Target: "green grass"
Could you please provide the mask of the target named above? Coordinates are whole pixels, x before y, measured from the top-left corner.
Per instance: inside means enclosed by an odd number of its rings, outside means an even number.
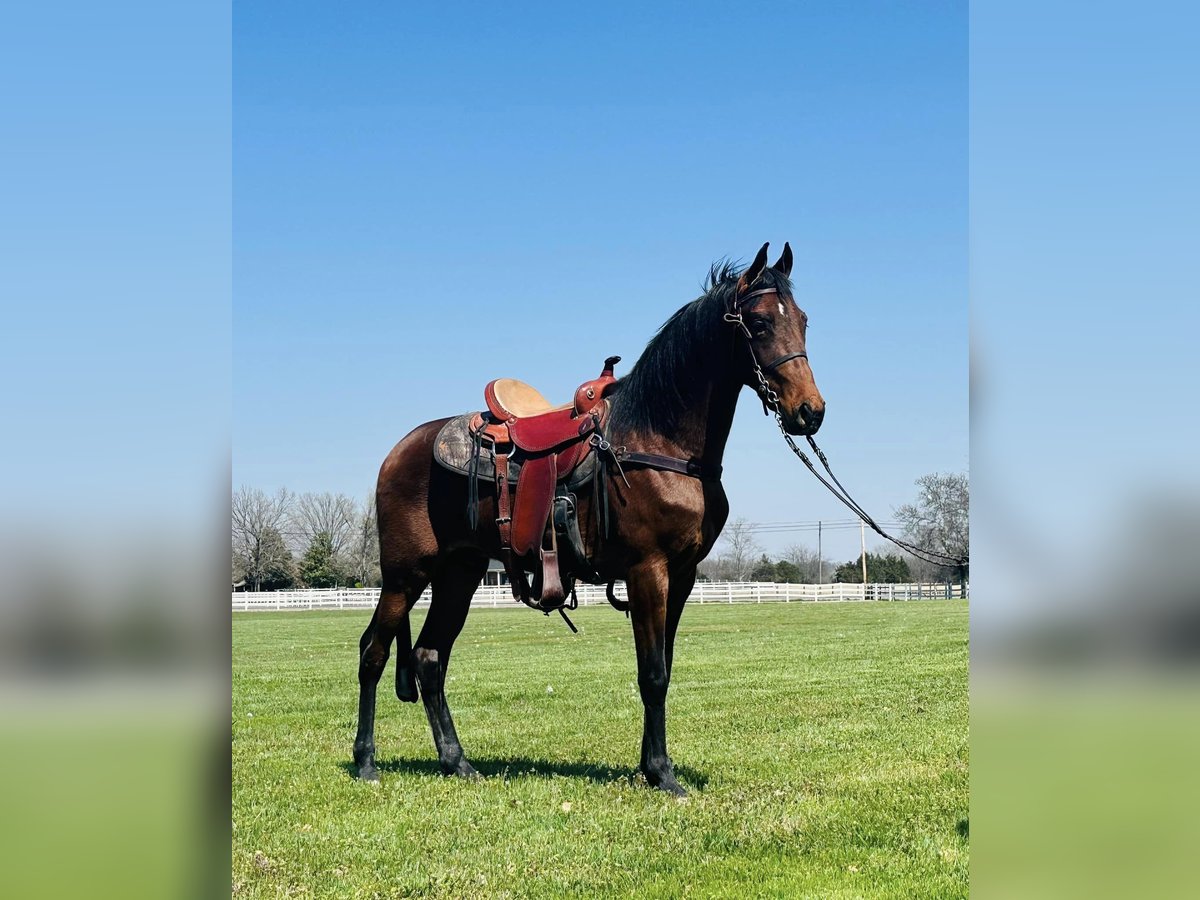
[[[468,758],[487,778],[477,783],[441,778],[423,708],[395,700],[391,662],[380,686],[376,737],[382,784],[373,786],[350,779],[349,759],[355,726],[357,641],[369,612],[235,614],[233,628],[233,886],[237,897],[559,897],[563,896],[752,897],[966,896],[968,889],[968,754],[967,605],[959,600],[920,603],[692,605],[683,614],[668,705],[668,742],[677,773],[692,795],[681,802],[646,787],[636,772],[642,720],[631,634],[626,618],[607,608],[579,609],[575,636],[560,621],[525,610],[474,610],[455,649],[446,690]]]

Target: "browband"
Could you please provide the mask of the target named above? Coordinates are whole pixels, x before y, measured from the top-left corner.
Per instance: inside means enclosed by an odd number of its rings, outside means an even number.
[[[778,293],[777,288],[764,288],[746,294],[739,298],[735,298],[735,306],[739,308],[743,307],[749,300],[762,295],[770,293]]]

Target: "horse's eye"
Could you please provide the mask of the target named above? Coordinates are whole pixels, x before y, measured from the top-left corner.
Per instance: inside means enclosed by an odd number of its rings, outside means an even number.
[[[760,337],[768,333],[770,329],[769,323],[762,319],[755,319],[750,324],[751,333],[756,337]]]

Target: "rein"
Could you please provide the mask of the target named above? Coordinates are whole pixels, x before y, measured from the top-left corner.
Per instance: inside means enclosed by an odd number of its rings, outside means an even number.
[[[809,458],[788,433],[781,414],[778,395],[767,381],[766,374],[792,359],[809,357],[802,351],[783,355],[764,365],[760,363],[753,344],[753,337],[741,314],[746,303],[757,296],[778,292],[772,287],[751,292],[738,299],[736,293],[731,310],[723,315],[724,320],[739,327],[746,339],[758,385],[755,389],[766,413],[772,414],[784,439],[792,451],[818,480],[841,502],[877,534],[916,557],[937,566],[946,567],[964,567],[969,561],[969,557],[959,557],[920,547],[888,534],[847,491],[833,472],[825,455],[811,435],[806,436],[807,441],[833,483],[820,473]]]

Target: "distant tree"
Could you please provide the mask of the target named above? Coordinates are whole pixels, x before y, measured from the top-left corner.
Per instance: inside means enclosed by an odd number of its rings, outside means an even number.
[[[729,580],[746,581],[757,563],[756,556],[762,551],[752,532],[752,524],[743,518],[739,518],[725,527],[721,539],[727,549],[724,555]]]
[[[905,504],[894,511],[897,520],[902,523],[907,540],[919,547],[958,558],[966,558],[969,554],[969,481],[966,473],[932,473],[917,479],[918,497],[915,503]],[[965,565],[949,569],[964,583],[968,573]]]
[[[300,561],[299,572],[300,578],[308,588],[332,588],[344,583],[346,579],[345,572],[340,568],[338,557],[334,551],[332,538],[328,533],[323,532],[316,534]]]
[[[897,555],[907,563],[913,582],[932,583],[943,582],[957,578],[957,569],[936,564],[915,556],[905,550],[893,547],[893,545],[882,543],[870,549],[869,553],[882,557],[891,554]]]
[[[788,559],[783,559],[776,562],[775,567],[775,580],[780,582],[791,583],[805,583],[804,574],[800,568]]]
[[[873,561],[868,554],[868,574],[872,581],[880,583],[907,583],[912,581],[912,574],[906,560],[894,553],[889,553],[883,556],[875,556]]]
[[[367,497],[363,506],[356,511],[355,528],[349,553],[351,573],[357,585],[365,587],[378,586],[381,582],[378,534],[375,501],[375,495],[372,491]]]
[[[249,590],[263,590],[265,584],[277,583],[291,567],[291,554],[283,540],[282,531],[289,517],[293,501],[292,495],[284,488],[271,496],[259,489],[243,486],[233,493],[231,507],[232,547],[234,562]]]
[[[282,534],[277,528],[269,527],[263,531],[260,549],[260,568],[252,589],[269,591],[284,590],[294,587],[296,583],[296,570],[295,561]],[[241,551],[235,549],[233,556],[234,564],[234,581],[244,581],[249,588],[252,580],[246,575],[250,568],[249,561]]]
[[[901,557],[892,553],[882,556],[866,553],[868,580],[872,583],[905,583],[913,581],[907,562]],[[834,581],[840,583],[862,583],[862,554],[858,558],[838,566],[834,574]]]
[[[835,571],[833,580],[837,583],[862,583],[861,555],[859,560],[853,560],[839,565]]]
[[[306,493],[297,497],[292,509],[291,521],[293,532],[301,547],[310,547],[318,535],[326,535],[331,545],[334,556],[341,557],[349,551],[357,531],[358,512],[354,501],[345,494],[323,493]]]
[[[796,580],[799,583],[818,583],[822,577],[827,581],[831,579],[835,566],[831,560],[820,560],[816,551],[812,548],[801,545],[792,545],[787,552],[787,560],[801,573]]]
[[[775,582],[777,578],[776,564],[770,560],[767,555],[763,553],[752,569],[749,577],[751,581],[760,582]]]

